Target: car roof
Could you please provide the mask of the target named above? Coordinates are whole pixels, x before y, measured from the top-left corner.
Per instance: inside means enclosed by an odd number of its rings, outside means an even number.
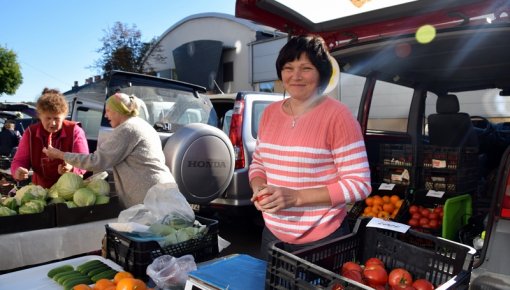
[[[276,24],[276,28],[285,29],[293,34],[316,33],[324,37],[332,54],[339,63],[341,71],[363,76],[375,76],[381,80],[411,87],[422,86],[437,93],[497,88],[505,90],[510,89],[510,80],[506,77],[510,63],[510,41],[510,25],[509,16],[503,8],[508,8],[508,2],[497,0],[475,1],[445,1],[441,4],[436,1],[428,1],[427,9],[419,10],[409,16],[399,17],[403,12],[427,1],[417,1],[400,6],[387,8],[376,17],[368,12],[348,17],[353,22],[347,23],[340,18],[327,21],[323,23],[312,23],[303,15],[280,3],[285,1],[263,0],[244,1],[238,0],[236,4],[236,16],[240,17],[244,16],[267,25]],[[423,24],[433,24],[436,35],[431,42],[423,43],[416,38],[416,33]]]
[[[19,112],[29,117],[36,118],[37,116],[36,109],[34,106],[24,103],[11,103],[3,102],[5,103],[0,103],[0,111],[5,113],[6,118],[7,117],[12,115],[14,118],[19,117],[17,118],[21,117],[15,112]]]

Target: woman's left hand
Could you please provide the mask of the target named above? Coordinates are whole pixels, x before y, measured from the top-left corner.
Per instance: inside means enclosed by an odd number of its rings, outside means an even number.
[[[256,207],[263,212],[274,213],[282,209],[289,208],[297,205],[297,191],[289,188],[283,187],[268,186],[263,189],[257,193],[258,196],[267,195],[265,198],[256,200]]]

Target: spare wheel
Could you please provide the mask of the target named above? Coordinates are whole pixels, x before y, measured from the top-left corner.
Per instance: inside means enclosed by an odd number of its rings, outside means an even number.
[[[215,199],[226,190],[233,176],[235,162],[234,155],[234,151],[231,142],[223,131],[215,127],[200,123],[193,123],[184,126],[167,139],[163,149],[166,159],[166,163],[173,175],[181,192],[190,203],[199,204],[205,204]]]

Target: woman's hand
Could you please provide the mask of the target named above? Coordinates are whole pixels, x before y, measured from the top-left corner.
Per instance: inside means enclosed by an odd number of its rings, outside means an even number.
[[[25,168],[21,167],[20,167],[15,171],[14,178],[14,179],[20,181],[20,180],[24,180],[28,179],[29,175],[29,170]]]
[[[72,165],[65,162],[62,162],[64,163],[58,165],[58,173],[61,175],[68,172],[72,172],[73,168],[73,166]]]
[[[257,209],[263,212],[274,213],[282,209],[292,207],[297,205],[297,191],[289,188],[281,187],[269,186],[265,185],[255,192],[251,199]]]
[[[49,158],[54,159],[64,159],[64,152],[61,151],[49,145],[47,148],[43,148],[43,153],[47,155]]]

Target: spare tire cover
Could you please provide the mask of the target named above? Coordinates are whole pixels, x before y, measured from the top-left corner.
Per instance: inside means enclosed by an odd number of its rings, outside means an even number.
[[[231,142],[223,131],[215,127],[206,124],[196,123],[192,123],[184,126],[167,139],[164,146],[164,154],[166,159],[166,163],[173,175],[181,192],[190,203],[201,204],[206,204],[213,200],[226,190],[233,176],[235,162],[234,151]]]

